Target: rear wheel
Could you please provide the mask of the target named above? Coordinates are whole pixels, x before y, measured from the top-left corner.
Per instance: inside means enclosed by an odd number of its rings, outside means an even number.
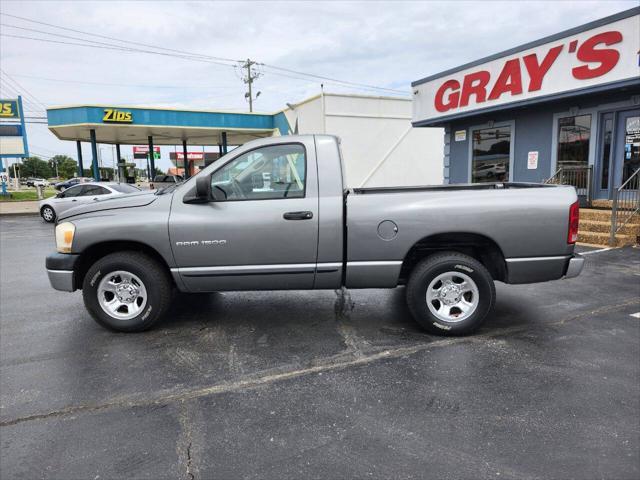
[[[42,207],[40,212],[42,217],[44,221],[48,223],[52,223],[55,222],[56,216],[55,212],[51,206],[47,205],[46,205]]]
[[[445,252],[432,255],[415,266],[407,284],[406,293],[408,306],[416,321],[426,330],[432,333],[443,335],[464,335],[474,332],[483,322],[495,303],[495,288],[492,277],[484,266],[472,257],[456,252]]]
[[[83,297],[86,308],[98,324],[110,329],[125,332],[136,332],[148,329],[161,319],[168,308],[172,298],[172,282],[165,268],[154,259],[144,254],[135,252],[117,252],[104,257],[91,266],[84,277],[83,286]]]

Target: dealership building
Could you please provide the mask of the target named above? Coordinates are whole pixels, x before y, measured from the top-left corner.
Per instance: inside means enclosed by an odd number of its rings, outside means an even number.
[[[640,8],[635,8],[413,82],[413,127],[445,127],[443,176],[445,183],[467,183],[504,181],[541,182],[571,171],[582,189],[594,198],[610,199],[613,189],[619,186],[640,167]]]

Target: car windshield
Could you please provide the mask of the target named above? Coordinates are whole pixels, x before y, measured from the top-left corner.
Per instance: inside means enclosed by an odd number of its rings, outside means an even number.
[[[142,190],[133,185],[125,184],[116,184],[114,185],[110,185],[110,188],[121,193],[133,193],[141,191]]]

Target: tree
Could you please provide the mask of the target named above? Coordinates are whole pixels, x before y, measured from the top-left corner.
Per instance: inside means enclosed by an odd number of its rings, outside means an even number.
[[[20,169],[20,175],[24,177],[50,178],[53,174],[49,164],[38,157],[28,157],[30,158],[23,159],[21,168]]]
[[[66,179],[74,177],[77,171],[77,162],[73,159],[65,155],[56,155],[49,160],[49,165],[54,173],[56,170],[56,163],[57,165],[57,170],[59,176]]]

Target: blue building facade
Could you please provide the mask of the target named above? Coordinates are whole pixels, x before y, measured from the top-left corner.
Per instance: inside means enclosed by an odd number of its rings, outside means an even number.
[[[610,198],[614,190],[640,167],[640,68],[638,57],[640,46],[640,7],[470,63],[413,83],[414,103],[413,126],[445,126],[444,183],[513,182],[541,182],[561,173],[572,172],[577,181],[576,186],[595,198]]]

